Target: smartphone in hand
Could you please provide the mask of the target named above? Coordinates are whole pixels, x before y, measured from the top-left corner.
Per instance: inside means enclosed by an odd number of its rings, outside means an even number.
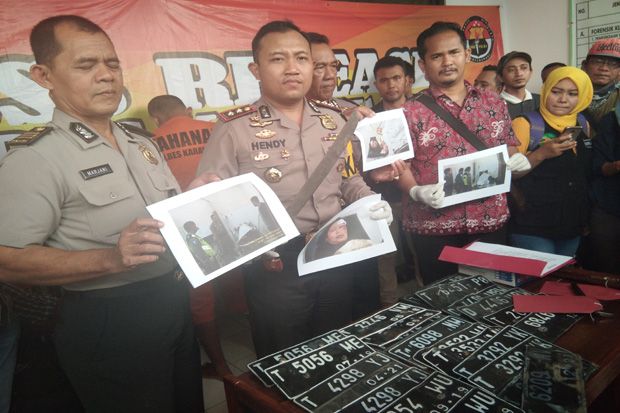
[[[568,134],[571,140],[575,141],[577,137],[581,132],[583,127],[579,126],[572,126],[570,127],[566,127],[562,133],[564,136],[564,134]]]

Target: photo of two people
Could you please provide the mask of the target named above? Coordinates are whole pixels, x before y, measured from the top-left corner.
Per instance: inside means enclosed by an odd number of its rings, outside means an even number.
[[[511,177],[510,172],[506,167],[507,152],[506,145],[496,147],[454,158],[443,159],[438,162],[438,173],[439,181],[443,180],[445,196],[442,207],[452,205],[509,191]]]
[[[154,218],[164,221],[165,225],[161,230],[175,257],[194,286],[197,286],[289,240],[299,233],[278,198],[265,183],[253,174],[247,174],[203,186],[149,206],[148,208]]]

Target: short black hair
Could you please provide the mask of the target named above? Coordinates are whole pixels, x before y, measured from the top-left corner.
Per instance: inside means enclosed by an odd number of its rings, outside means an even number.
[[[405,61],[405,74],[413,79],[415,79],[415,66],[411,63],[409,61]]]
[[[482,69],[482,71],[491,71],[496,73],[496,75],[498,71],[498,67],[495,65],[485,65]]]
[[[406,62],[401,58],[393,56],[386,56],[381,58],[376,62],[374,66],[373,73],[376,79],[377,72],[381,69],[397,66],[401,67],[405,75],[407,74],[406,66]]]
[[[564,67],[568,66],[564,63],[560,62],[551,62],[543,67],[541,70],[541,72],[553,67]]]
[[[155,113],[168,113],[174,111],[172,110],[180,109],[184,110],[186,107],[182,100],[176,96],[172,95],[159,95],[150,100],[147,106],[147,110],[150,115],[152,115]]]
[[[55,36],[55,29],[58,25],[66,23],[72,25],[79,30],[90,33],[102,33],[109,39],[108,35],[101,27],[89,20],[83,17],[75,15],[58,15],[43,20],[36,24],[33,28],[30,35],[30,43],[36,63],[50,65],[53,60],[62,50],[61,46],[58,42]]]
[[[294,31],[300,34],[307,40],[305,33],[300,30],[292,21],[288,20],[275,20],[277,21],[272,21],[262,26],[257,32],[252,41],[252,51],[254,62],[258,62],[258,55],[260,43],[263,38],[267,35],[271,33],[284,33],[290,31]]]
[[[311,45],[314,44],[325,44],[329,45],[330,43],[329,39],[326,35],[314,32],[306,32],[304,33],[303,33],[308,40]]]
[[[451,31],[455,33],[459,36],[463,48],[467,48],[467,43],[464,32],[457,23],[451,22],[438,21],[433,23],[430,27],[421,32],[416,41],[418,54],[420,59],[424,61],[425,54],[427,53],[426,40],[438,34]]]

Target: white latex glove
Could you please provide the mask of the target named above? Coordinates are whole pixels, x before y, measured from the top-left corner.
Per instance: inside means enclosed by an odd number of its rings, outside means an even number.
[[[531,165],[529,161],[526,156],[519,152],[512,155],[509,159],[506,165],[508,169],[512,172],[525,172],[531,170]]]
[[[369,209],[370,213],[370,218],[374,220],[380,220],[385,219],[388,225],[392,224],[393,219],[392,210],[388,202],[382,200],[375,204],[371,205]]]
[[[411,188],[409,192],[410,197],[415,201],[421,202],[431,207],[436,209],[440,208],[443,201],[445,195],[444,188],[444,182],[440,182],[440,183],[428,185],[417,185]]]

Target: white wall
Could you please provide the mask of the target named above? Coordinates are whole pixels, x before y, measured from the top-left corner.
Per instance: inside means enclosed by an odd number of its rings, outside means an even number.
[[[524,51],[532,56],[533,74],[527,88],[532,91],[538,92],[541,86],[540,71],[546,64],[555,61],[569,63],[569,43],[570,27],[569,16],[570,0],[446,0],[446,5],[452,6],[499,5],[504,49],[505,53],[515,50]]]

